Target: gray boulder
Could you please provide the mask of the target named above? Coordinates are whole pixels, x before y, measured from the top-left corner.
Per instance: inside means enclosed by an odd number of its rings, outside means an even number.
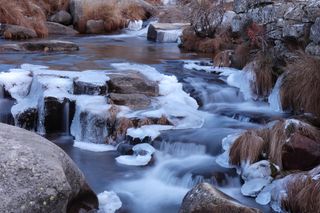
[[[260,210],[248,207],[245,206],[239,203],[235,200],[217,189],[206,183],[201,183],[188,192],[186,196],[184,197],[182,205],[180,209],[179,213],[262,213]]]
[[[27,28],[22,26],[6,24],[2,24],[1,26],[0,33],[5,39],[11,39],[16,40],[36,38],[37,36],[36,32],[32,29]]]
[[[104,21],[102,20],[88,20],[86,24],[86,33],[91,34],[100,34],[105,32]]]
[[[288,24],[288,23],[284,25],[283,32],[283,37],[298,39],[304,36],[304,35],[306,31],[306,24],[302,23],[296,24]]]
[[[306,47],[305,51],[310,54],[316,56],[320,56],[320,45],[316,44],[312,42]]]
[[[86,182],[84,176],[71,159],[58,147],[47,140],[35,134],[19,128],[10,126],[4,124],[0,124],[0,149],[1,153],[0,162],[0,170],[1,174],[0,189],[1,200],[0,205],[0,212],[17,212],[21,213],[40,212],[56,213],[67,212],[87,212],[98,208],[98,200],[95,194],[90,188]]]
[[[70,25],[72,22],[72,16],[66,11],[62,10],[53,15],[49,18],[49,21],[52,22],[58,23],[64,25]]]
[[[311,27],[310,32],[310,41],[311,39],[314,43],[319,44],[320,42],[320,17],[318,17],[315,22]]]
[[[46,24],[47,26],[49,35],[75,35],[79,33],[79,32],[70,27],[65,26],[61,24],[53,22],[47,22]]]

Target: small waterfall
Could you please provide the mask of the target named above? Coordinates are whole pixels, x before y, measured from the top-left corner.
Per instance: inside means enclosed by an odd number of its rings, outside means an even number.
[[[191,143],[186,143],[176,142],[174,143],[162,142],[160,146],[160,151],[164,152],[164,153],[172,155],[176,157],[182,157],[192,155],[197,155],[205,154],[206,152],[206,147],[203,145],[199,145]]]
[[[277,80],[277,81],[268,99],[268,101],[270,105],[271,109],[275,110],[276,111],[282,111],[282,108],[280,96],[280,91],[282,83],[284,76],[284,74],[282,74]]]
[[[70,133],[70,102],[68,101],[67,100],[64,104],[63,113],[63,127],[64,127],[63,129],[65,133],[69,135]]]

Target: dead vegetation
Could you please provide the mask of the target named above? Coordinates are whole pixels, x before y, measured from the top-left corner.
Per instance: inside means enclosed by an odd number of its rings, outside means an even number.
[[[319,117],[320,115],[320,75],[320,60],[312,56],[307,55],[303,54],[299,54],[298,58],[289,63],[285,70],[287,71],[283,80],[280,93],[282,106],[284,110],[292,111],[293,113],[298,114],[306,112],[311,113]]]
[[[307,173],[303,173],[295,174],[291,175],[292,179],[286,185],[286,189],[287,195],[282,199],[281,204],[284,210],[288,212],[297,212],[302,213],[319,212],[320,206],[320,179],[316,177],[320,175],[320,166],[314,169]]]
[[[273,163],[277,165],[282,169],[283,168],[282,155],[282,149],[285,144],[290,143],[290,137],[294,134],[298,134],[306,137],[316,141],[320,138],[320,133],[318,129],[306,123],[282,120],[277,122],[271,127],[262,129],[254,130],[248,130],[242,134],[239,138],[238,137],[232,146],[231,146],[229,155],[231,164],[240,166],[242,162],[247,162],[252,163],[256,162],[260,160],[266,159]]]

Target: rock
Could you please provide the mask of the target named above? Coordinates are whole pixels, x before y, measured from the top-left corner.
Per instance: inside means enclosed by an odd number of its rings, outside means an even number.
[[[112,102],[117,105],[123,105],[128,106],[133,109],[142,109],[147,107],[151,104],[151,100],[146,95],[142,94],[124,94],[110,93],[109,96]]]
[[[195,187],[190,191],[187,194],[184,198],[179,213],[212,213],[210,212],[219,213],[227,213],[225,212],[232,213],[262,213],[260,210],[244,206],[232,198],[223,193],[209,184],[207,183],[201,183]]]
[[[100,34],[105,32],[104,21],[102,20],[88,20],[86,24],[86,33],[91,34]]]
[[[247,24],[248,20],[249,19],[245,16],[241,15],[237,15],[232,19],[231,24],[231,29],[233,33],[242,33],[246,24]]]
[[[16,127],[0,124],[0,152],[1,150],[0,165],[1,178],[0,185],[0,194],[2,198],[0,205],[1,212],[55,212],[86,212],[93,211],[98,208],[98,201],[97,197],[87,184],[82,173],[64,151],[47,140],[35,134]]]
[[[26,110],[22,112],[21,112],[15,116],[15,125],[25,129],[28,130],[36,131],[37,127],[38,117],[38,112],[37,108],[30,108]]]
[[[65,26],[61,24],[52,22],[47,22],[46,24],[47,26],[49,35],[75,35],[79,33],[79,32],[75,30],[70,27]]]
[[[109,91],[113,93],[128,94],[143,94],[149,96],[158,96],[159,94],[159,89],[157,84],[137,74],[130,74],[126,75],[109,75],[110,79],[108,82]]]
[[[72,24],[72,19],[71,15],[66,11],[62,10],[58,12],[51,16],[49,19],[50,22],[53,22],[68,26],[68,25]]]
[[[153,23],[155,24],[150,24],[147,35],[148,40],[162,42],[167,42],[172,43],[177,42],[179,38],[182,34],[183,29],[191,24],[185,23]]]
[[[282,157],[283,169],[288,170],[300,170],[305,171],[311,169],[320,164],[320,143],[300,134],[294,133],[290,138],[290,142],[287,143],[283,146],[282,151]]]
[[[81,23],[81,19],[83,18],[84,14],[83,6],[86,1],[87,0],[70,0],[69,6],[70,10],[70,13],[72,17],[73,23],[73,25],[75,28],[76,29],[81,32],[83,32],[79,30],[83,30],[84,29],[79,29],[83,27],[84,26],[79,26]]]
[[[312,55],[316,56],[320,56],[320,45],[318,45],[312,42],[311,44],[310,42],[309,46],[308,44],[305,50],[306,52]]]
[[[117,152],[118,152],[122,155],[133,155],[133,153],[134,153],[132,149],[133,147],[133,145],[125,143],[120,143],[117,148]]]
[[[313,43],[318,44],[320,44],[320,17],[318,17],[315,22],[311,27],[310,32],[310,40],[314,41],[313,42]]]
[[[36,32],[32,29],[27,28],[22,26],[6,24],[2,24],[1,27],[0,34],[6,39],[16,39],[18,40],[23,39],[27,39],[36,38],[37,36]]]
[[[250,9],[262,6],[269,4],[271,4],[274,2],[271,0],[234,0],[234,11],[237,13],[242,13],[248,11]]]
[[[74,83],[74,94],[77,95],[83,94],[88,95],[106,95],[108,89],[107,84],[107,83],[104,85],[99,85],[87,82],[83,82],[78,80],[75,80]]]
[[[223,16],[223,17],[221,25],[223,28],[227,28],[231,27],[233,18],[237,15],[236,14],[234,11],[226,11]]]
[[[304,35],[306,31],[306,24],[300,23],[302,24],[285,24],[283,30],[283,37],[298,39],[304,36]]]
[[[36,52],[62,52],[75,51],[79,50],[79,46],[76,44],[72,42],[54,40],[50,40],[48,41],[28,42],[18,43],[14,44],[10,44],[0,45],[0,52],[11,51],[17,51],[21,52],[25,51]]]

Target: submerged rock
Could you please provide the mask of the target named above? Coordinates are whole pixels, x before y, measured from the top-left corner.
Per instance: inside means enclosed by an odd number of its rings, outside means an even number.
[[[187,194],[184,198],[179,213],[213,213],[211,212],[218,213],[259,213],[263,213],[259,210],[254,208],[247,207],[239,203],[235,200],[207,183],[201,183],[195,187],[190,191]]]
[[[11,126],[0,124],[0,152],[1,150],[0,165],[1,178],[0,185],[0,194],[2,198],[0,205],[1,212],[32,212],[87,212],[98,208],[98,200],[96,195],[90,188],[86,182],[84,176],[71,159],[59,148],[47,140],[33,133]]]

